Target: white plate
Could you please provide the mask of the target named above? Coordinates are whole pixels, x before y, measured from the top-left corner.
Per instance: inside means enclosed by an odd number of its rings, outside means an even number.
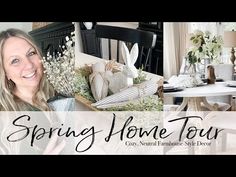
[[[202,86],[204,86],[208,84],[206,83],[201,83],[197,85],[197,87]]]
[[[175,87],[173,85],[169,84],[163,84],[164,89],[173,89]]]
[[[236,81],[228,81],[226,82],[227,86],[234,87],[236,87]]]
[[[164,88],[163,92],[164,90],[164,93],[171,92],[175,92],[184,90],[184,87],[175,87],[171,89],[167,88],[169,89]]]

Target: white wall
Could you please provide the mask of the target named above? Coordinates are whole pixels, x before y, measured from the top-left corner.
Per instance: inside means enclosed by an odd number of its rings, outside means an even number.
[[[76,22],[75,25],[75,56],[77,56],[78,52],[83,52],[82,39],[81,38],[80,27],[79,22]]]
[[[7,30],[5,29],[12,28],[17,28],[22,30],[26,32],[28,32],[32,30],[32,22],[0,22],[0,31]]]

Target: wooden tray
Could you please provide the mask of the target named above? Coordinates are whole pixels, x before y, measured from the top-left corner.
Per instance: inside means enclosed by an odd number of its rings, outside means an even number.
[[[100,111],[100,110],[90,105],[93,103],[90,101],[78,94],[75,94],[75,98],[76,100],[84,105],[93,111]]]
[[[88,100],[82,96],[78,94],[75,94],[75,99],[82,104],[89,108],[90,110],[95,111],[101,111],[101,110],[96,108],[96,107],[91,106],[92,102]],[[162,100],[163,98],[163,82],[161,79],[158,83],[160,86],[155,94],[156,95],[158,95]]]

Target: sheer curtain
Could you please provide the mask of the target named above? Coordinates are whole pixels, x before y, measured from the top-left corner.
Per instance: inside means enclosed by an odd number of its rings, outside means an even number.
[[[165,23],[164,24],[164,77],[167,81],[172,75],[176,75],[180,73],[179,72],[186,50],[185,52],[186,46],[186,35],[188,32],[188,23],[181,23],[167,22]]]

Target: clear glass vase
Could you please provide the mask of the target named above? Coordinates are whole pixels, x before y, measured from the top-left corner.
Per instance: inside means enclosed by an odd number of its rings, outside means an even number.
[[[195,62],[194,64],[190,64],[188,68],[188,73],[190,77],[189,78],[188,83],[188,87],[194,87],[198,86],[200,77],[198,76],[197,71],[197,65]]]
[[[195,76],[197,73],[197,67],[195,63],[194,64],[190,64],[188,67],[188,71],[187,69],[189,75],[191,76]]]

